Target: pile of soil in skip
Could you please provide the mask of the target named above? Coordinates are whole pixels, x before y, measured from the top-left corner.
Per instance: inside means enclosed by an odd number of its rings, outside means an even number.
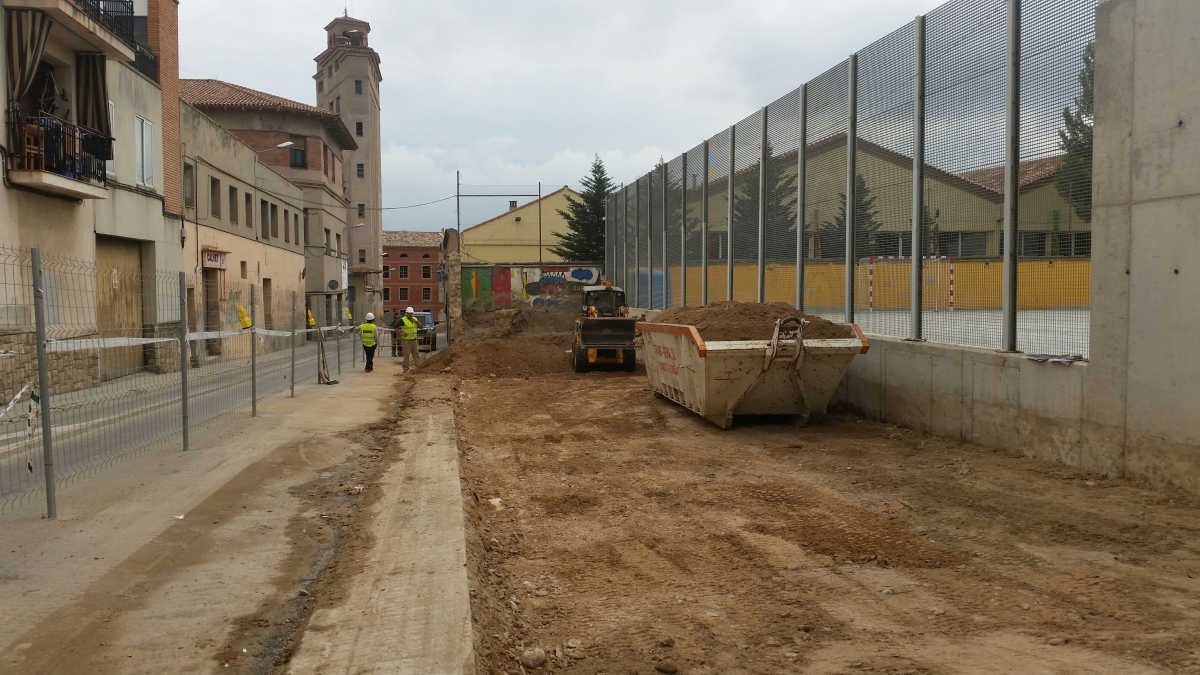
[[[709,341],[756,340],[772,339],[775,320],[791,317],[805,318],[809,324],[803,328],[802,336],[807,339],[855,338],[855,332],[849,325],[833,323],[823,318],[798,312],[792,306],[782,302],[764,303],[751,303],[724,301],[713,303],[704,307],[679,307],[667,310],[658,315],[653,321],[659,323],[694,325],[703,339]]]
[[[458,342],[427,359],[420,365],[419,370],[425,374],[449,373],[466,379],[485,378],[523,378],[570,371],[570,335],[559,335],[540,337],[526,337],[510,339],[492,338]]]

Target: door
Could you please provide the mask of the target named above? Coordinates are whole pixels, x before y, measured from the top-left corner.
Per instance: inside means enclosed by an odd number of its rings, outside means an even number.
[[[98,338],[143,337],[143,302],[141,256],[141,245],[139,241],[112,237],[96,236],[96,297]],[[143,348],[139,346],[125,347],[100,347],[98,354],[98,366],[100,381],[106,381],[140,372],[144,364]]]
[[[220,274],[222,270],[207,268],[202,271],[205,325],[203,331],[222,331],[220,301],[221,297]],[[222,352],[222,340],[218,338],[210,338],[205,341],[208,355],[213,356],[219,356]]]

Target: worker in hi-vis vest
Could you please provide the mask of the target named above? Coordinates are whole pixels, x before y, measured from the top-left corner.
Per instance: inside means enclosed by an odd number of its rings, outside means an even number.
[[[365,372],[372,372],[373,368],[373,360],[377,345],[377,328],[374,322],[374,317],[373,313],[368,312],[365,317],[365,321],[360,326],[360,335],[365,355]]]
[[[411,369],[419,363],[419,355],[417,343],[418,335],[418,329],[422,323],[414,316],[414,311],[413,307],[407,307],[401,321],[401,341],[404,358],[402,369]]]

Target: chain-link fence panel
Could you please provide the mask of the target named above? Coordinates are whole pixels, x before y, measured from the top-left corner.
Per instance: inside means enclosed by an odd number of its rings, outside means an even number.
[[[1092,126],[1094,79],[1094,18],[1097,0],[1047,0],[1024,5],[1021,26],[1021,125],[1017,297],[1018,321],[1017,348],[1028,353],[1088,355],[1090,320],[1090,286],[1092,175]]]
[[[684,214],[683,203],[684,195],[683,156],[679,156],[667,163],[666,180],[664,189],[665,209],[665,238],[666,242],[665,261],[666,307],[683,306],[684,274],[683,243],[684,239]]]
[[[705,246],[704,241],[705,236],[703,203],[704,185],[706,178],[704,174],[704,148],[703,144],[686,153],[686,171],[682,178],[685,187],[684,222],[684,240],[683,244],[685,261],[686,291],[683,304],[690,306],[699,306],[703,304],[702,296],[704,283],[703,279]]]
[[[649,263],[650,308],[660,310],[665,309],[665,278],[666,262],[664,249],[665,245],[664,203],[665,191],[663,171],[664,165],[660,164],[646,176],[650,187],[648,205],[650,246],[651,256]]]
[[[759,216],[759,182],[762,142],[762,123],[761,110],[738,122],[734,127],[733,182],[733,223],[734,283],[733,300],[754,303],[758,298]]]
[[[637,254],[636,197],[636,183],[625,186],[622,192],[622,210],[625,227],[623,242],[624,246],[623,285],[627,295],[627,301],[636,304],[637,295],[636,284]]]
[[[44,482],[40,411],[38,407],[39,394],[31,259],[28,251],[0,247],[0,506],[37,490]]]
[[[731,299],[728,292],[730,253],[728,206],[728,189],[730,172],[729,153],[730,131],[726,129],[711,138],[708,145],[708,234],[708,299],[709,303]]]
[[[848,98],[848,66],[844,61],[814,79],[808,85],[806,172],[806,215],[807,255],[804,268],[805,311],[838,322],[845,321],[845,275],[847,136],[849,119]]]
[[[904,338],[910,331],[912,220],[915,45],[913,25],[907,25],[858,52],[856,170],[854,227],[855,249],[855,319],[865,331]]]
[[[796,283],[798,171],[797,156],[801,136],[799,114],[800,90],[794,90],[767,106],[767,131],[763,170],[764,262],[764,293],[766,301],[794,304]]]

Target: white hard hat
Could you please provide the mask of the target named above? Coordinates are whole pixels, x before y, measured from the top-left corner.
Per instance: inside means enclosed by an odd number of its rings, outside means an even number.
[[[369,321],[373,320],[375,318],[373,313],[369,312],[368,312],[365,317],[366,320]]]
[[[410,306],[405,309],[406,313],[413,313],[414,311],[413,307]]]

